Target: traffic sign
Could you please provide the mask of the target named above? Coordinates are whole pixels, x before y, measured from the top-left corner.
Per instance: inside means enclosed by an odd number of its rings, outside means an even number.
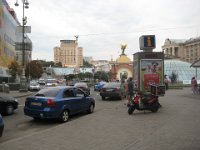
[[[139,40],[140,44],[140,49],[143,50],[152,50],[156,47],[155,36],[156,35],[145,35],[141,36]]]

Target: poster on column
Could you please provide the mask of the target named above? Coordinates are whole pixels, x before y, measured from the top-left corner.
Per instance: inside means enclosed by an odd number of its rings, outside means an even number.
[[[140,72],[141,77],[140,78],[140,82],[142,89],[142,91],[150,91],[150,86],[151,84],[155,84],[157,85],[162,84],[163,76],[163,60],[161,59],[141,59]]]

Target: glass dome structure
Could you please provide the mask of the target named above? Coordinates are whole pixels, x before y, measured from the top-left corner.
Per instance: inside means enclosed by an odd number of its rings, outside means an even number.
[[[173,72],[177,74],[178,76],[178,81],[183,81],[183,84],[189,84],[191,83],[191,79],[192,77],[196,77],[197,74],[197,79],[199,83],[200,81],[200,68],[197,68],[197,70],[194,68],[190,67],[191,65],[190,63],[181,61],[177,59],[167,59],[169,60],[164,60],[164,74],[168,75],[169,77],[171,76]]]

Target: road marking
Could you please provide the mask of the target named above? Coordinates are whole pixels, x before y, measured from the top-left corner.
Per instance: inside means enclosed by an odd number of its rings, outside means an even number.
[[[54,126],[51,127],[43,130],[41,131],[42,130],[34,132],[27,135],[23,135],[23,136],[12,139],[10,139],[4,142],[0,143],[0,146],[4,146],[12,142],[14,142],[25,139],[31,137],[35,136],[36,135],[42,134],[52,130],[54,128],[56,128],[67,125],[71,125],[71,122],[66,122],[68,123],[64,123]]]
[[[22,104],[20,105],[18,105],[18,107],[22,107],[26,105]]]

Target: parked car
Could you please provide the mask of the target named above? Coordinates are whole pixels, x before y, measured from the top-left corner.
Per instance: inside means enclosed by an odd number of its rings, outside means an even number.
[[[81,89],[86,93],[89,95],[90,95],[90,89],[87,84],[88,83],[82,82],[77,82],[79,83],[75,83],[74,87],[80,88]]]
[[[57,86],[57,80],[55,79],[47,79],[46,82],[46,86]]]
[[[58,86],[56,87],[47,87],[41,90],[32,96],[27,97],[25,103],[24,110],[24,114],[28,116],[32,117],[35,119],[42,119],[44,118],[51,119],[55,118],[60,120],[63,122],[67,122],[70,116],[77,113],[81,112],[86,111],[91,114],[94,110],[95,104],[95,100],[80,89],[75,87],[69,86]]]
[[[41,89],[40,84],[36,82],[30,82],[28,89],[28,90],[33,91],[35,90],[38,91]]]
[[[0,113],[3,114],[10,115],[14,113],[14,110],[18,108],[18,100],[15,98],[9,95],[5,94],[4,95],[0,95]]]
[[[3,132],[4,128],[4,124],[3,119],[0,113],[0,137],[2,137]]]
[[[46,83],[44,79],[39,79],[38,83],[43,86],[47,84]]]
[[[120,88],[120,84],[122,83],[118,82],[108,82],[110,83],[106,83],[100,91],[100,95],[102,98],[102,100],[105,100],[107,96],[108,97],[112,98],[114,98],[112,97],[121,99],[126,96],[124,95],[126,94],[122,94]]]
[[[107,82],[102,81],[97,83],[94,85],[94,91],[100,91],[102,88],[106,83]]]

